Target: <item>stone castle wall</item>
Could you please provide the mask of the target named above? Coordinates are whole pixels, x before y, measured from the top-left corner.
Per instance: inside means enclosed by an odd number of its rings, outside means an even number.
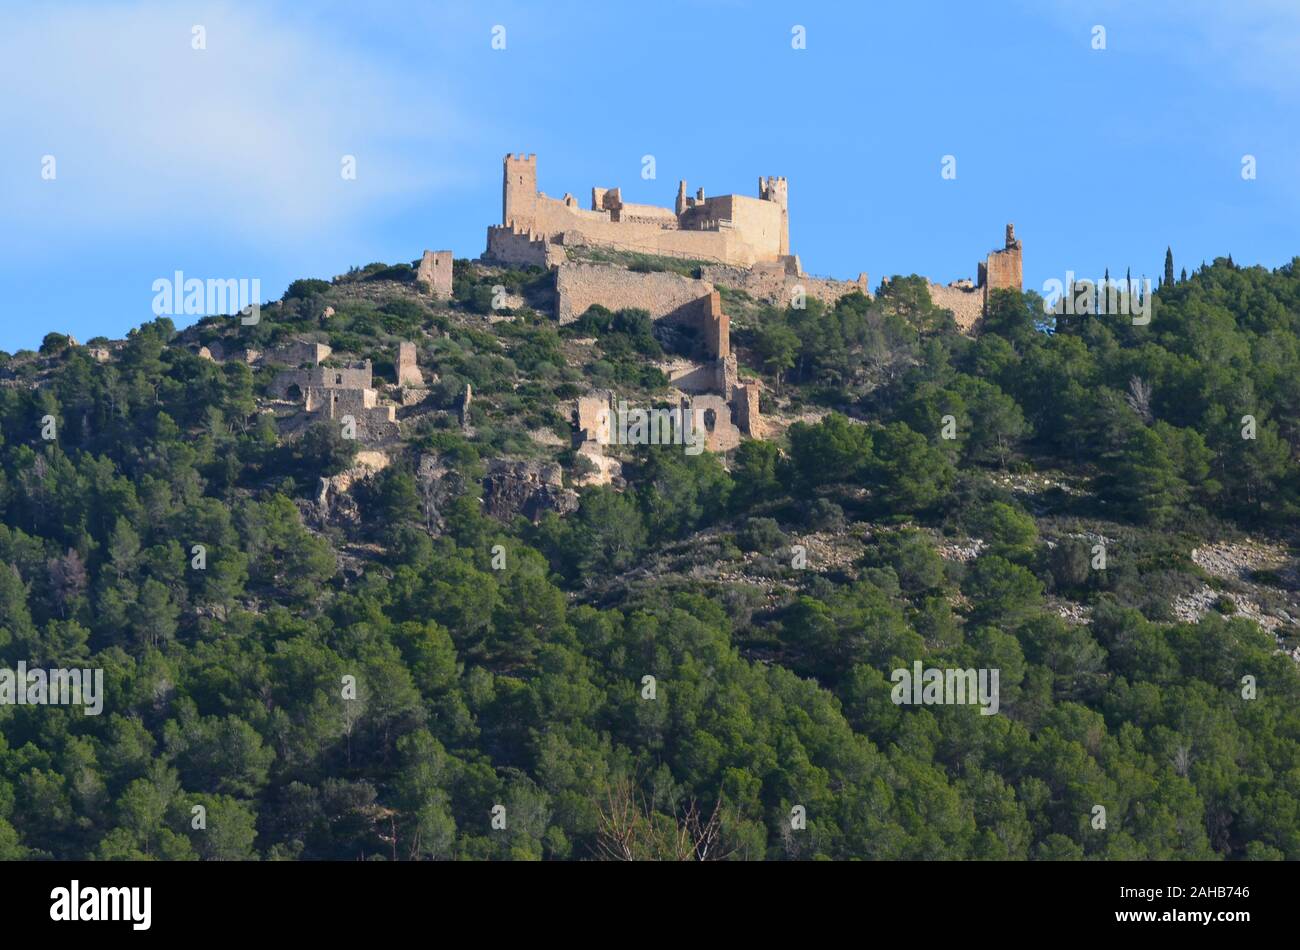
[[[396,420],[396,407],[392,405],[379,405],[376,391],[372,389],[323,389],[311,388],[306,391],[305,410],[322,418],[338,421],[349,415],[355,422],[357,440],[371,443],[381,443],[400,436],[400,429]]]
[[[989,292],[993,290],[1006,289],[1022,290],[1023,286],[1023,245],[1015,236],[1014,225],[1009,223],[1006,227],[1005,248],[992,251],[977,267],[977,277],[974,283],[968,280],[956,281],[946,286],[931,283],[929,287],[932,303],[951,311],[959,328],[967,332],[971,331],[987,309]]]
[[[929,288],[931,300],[934,305],[951,311],[960,330],[969,331],[982,316],[985,300],[983,288],[976,287],[967,281],[949,285],[930,284]]]
[[[708,299],[714,288],[710,283],[667,272],[638,273],[615,265],[584,263],[567,263],[556,270],[557,315],[560,323],[569,323],[579,318],[592,304],[599,304],[613,311],[636,308],[648,311],[653,319],[671,318],[697,322],[708,307]]]
[[[309,389],[368,389],[372,387],[373,376],[371,364],[368,360],[361,364],[347,367],[318,367],[280,372],[274,379],[268,389],[269,394],[274,398],[283,399],[288,397],[291,389],[295,386],[304,393]]]
[[[297,366],[308,364],[316,366],[329,357],[333,349],[327,344],[296,340],[266,351],[262,359],[264,363]]]
[[[867,274],[861,273],[855,282],[814,277],[799,273],[797,258],[792,258],[789,263],[760,263],[749,269],[715,264],[701,268],[701,278],[717,285],[741,291],[758,300],[784,306],[791,304],[793,290],[796,286],[802,287],[806,296],[816,298],[828,305],[833,305],[842,297],[854,292],[859,292],[871,297]]]
[[[557,266],[566,261],[567,257],[562,247],[534,235],[527,231],[508,226],[491,226],[488,230],[488,245],[484,257],[505,265],[546,267]]]
[[[761,197],[730,195],[698,200],[678,211],[648,205],[624,204],[618,189],[592,189],[593,210],[582,209],[571,194],[557,200],[537,191],[536,155],[506,156],[503,167],[503,228],[548,244],[575,245],[594,244],[624,251],[751,266],[758,261],[779,261],[788,251],[788,215],[785,186],[765,190],[760,182]],[[487,257],[506,263],[516,262],[503,254],[538,258],[538,251],[490,230]]]

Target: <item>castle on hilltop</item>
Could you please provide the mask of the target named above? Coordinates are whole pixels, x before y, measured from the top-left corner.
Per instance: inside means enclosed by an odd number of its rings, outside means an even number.
[[[762,263],[798,266],[790,254],[787,181],[782,177],[759,177],[758,196],[730,195],[706,197],[701,187],[693,197],[687,195],[685,181],[680,181],[674,209],[622,201],[620,188],[592,187],[590,209],[583,209],[571,193],[558,200],[538,191],[536,155],[506,155],[503,164],[503,207],[501,224],[489,227],[487,257],[502,263],[551,266],[564,260],[564,246],[598,245],[618,250],[746,267]]]

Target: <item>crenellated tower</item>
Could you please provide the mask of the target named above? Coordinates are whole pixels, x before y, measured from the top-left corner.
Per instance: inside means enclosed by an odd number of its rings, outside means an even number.
[[[533,230],[536,224],[538,193],[537,185],[536,154],[521,155],[507,154],[504,159],[503,180],[503,206],[502,225],[524,231]]]

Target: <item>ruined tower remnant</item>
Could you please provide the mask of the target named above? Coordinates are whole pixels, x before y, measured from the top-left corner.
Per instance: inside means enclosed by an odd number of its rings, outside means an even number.
[[[706,355],[710,359],[724,359],[730,354],[729,343],[729,316],[723,311],[720,293],[714,289],[704,298],[701,317]]]
[[[955,281],[945,286],[931,283],[929,288],[932,302],[937,306],[951,311],[959,328],[965,331],[971,330],[988,308],[990,291],[1005,289],[1021,290],[1023,286],[1022,257],[1022,243],[1015,235],[1013,224],[1007,223],[1004,248],[990,252],[985,260],[977,264],[977,279],[973,282],[969,279]]]
[[[980,265],[978,285],[986,288],[984,303],[987,304],[987,290],[1010,289],[1021,290],[1023,286],[1022,261],[1022,244],[1015,236],[1014,223],[1007,223],[1006,228],[1005,248],[990,253],[984,264]]]
[[[355,423],[357,438],[365,442],[383,442],[397,437],[400,431],[396,418],[396,406],[379,402],[379,393],[372,387],[373,375],[371,362],[367,360],[345,366],[322,366],[280,371],[268,387],[268,393],[274,398],[298,402],[304,411],[323,419],[338,420],[350,415]]]
[[[705,362],[663,366],[677,395],[675,411],[678,419],[690,419],[703,428],[705,450],[712,452],[728,452],[738,447],[743,437],[762,439],[766,433],[760,410],[761,383],[755,379],[740,379],[736,355],[730,350],[728,315],[724,312],[719,292],[711,291],[696,303],[704,340]],[[616,412],[614,394],[608,390],[591,392],[577,399],[575,418],[575,448],[598,469],[583,484],[606,484],[611,476],[610,459],[605,456],[603,446],[611,444],[611,427],[616,425],[623,411],[621,401]]]
[[[765,178],[759,177],[759,198],[777,204],[781,209],[781,246],[779,254],[785,256],[790,254],[788,232],[788,189],[787,180],[784,176],[776,177],[770,177]]]
[[[398,354],[396,366],[396,381],[398,385],[416,388],[422,387],[424,383],[423,377],[417,365],[417,351],[414,342],[404,341],[399,343]]]
[[[452,282],[453,260],[452,251],[448,250],[435,251],[425,250],[417,269],[417,281],[422,281],[429,286],[431,295],[436,299],[449,299],[452,295]]]

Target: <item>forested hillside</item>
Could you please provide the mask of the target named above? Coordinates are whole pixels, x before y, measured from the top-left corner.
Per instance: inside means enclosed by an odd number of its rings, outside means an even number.
[[[545,275],[457,265],[456,299],[440,308],[410,290],[410,267],[371,267],[333,282],[301,281],[253,327],[214,317],[181,334],[165,317],[141,326],[103,362],[54,333],[39,353],[0,354],[0,667],[102,667],[106,694],[98,717],[75,707],[0,705],[0,859],[554,859],[712,857],[743,859],[1300,859],[1300,538],[1300,260],[1273,273],[1220,260],[1159,289],[1149,325],[1099,314],[1052,321],[1036,295],[999,291],[978,334],[961,335],[918,278],[894,278],[876,295],[782,312],[724,292],[742,362],[764,378],[776,438],[745,442],[727,457],[649,446],[623,454],[624,484],[581,489],[577,511],[501,520],[482,505],[484,467],[495,458],[558,459],[571,482],[578,463],[567,444],[572,399],[596,384],[654,399],[668,382],[652,361],[673,346],[642,313],[597,311],[565,328],[527,306]],[[261,369],[200,358],[194,347],[217,339],[261,346],[306,331],[390,374],[394,340],[418,339],[422,366],[439,375],[388,467],[350,488],[353,518],[320,510],[318,482],[352,468],[358,447],[325,423],[288,439]],[[1000,670],[1000,708],[895,705],[890,673],[923,666]],[[518,296],[509,318],[488,320],[493,284]],[[475,394],[464,426],[456,414],[466,382]],[[448,474],[432,487],[422,458]]]

